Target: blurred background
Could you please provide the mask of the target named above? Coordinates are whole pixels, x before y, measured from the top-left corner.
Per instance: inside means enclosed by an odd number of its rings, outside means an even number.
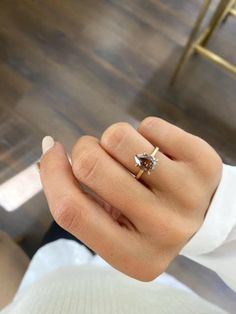
[[[56,139],[64,143],[68,151],[82,134],[89,134],[99,137],[110,124],[120,121],[127,121],[136,127],[143,118],[153,115],[163,118],[207,140],[219,153],[227,164],[236,164],[236,106],[235,102],[236,90],[236,69],[229,63],[236,64],[236,22],[232,1],[211,1],[193,0],[57,0],[0,0],[0,229],[6,232],[19,243],[30,257],[36,251],[43,236],[52,221],[40,184],[38,172],[35,165],[41,154],[41,139],[46,135],[51,135]],[[236,296],[216,275],[183,257],[178,257],[168,270],[205,298],[233,312],[236,307]],[[172,85],[170,81],[196,21],[204,5],[206,14],[198,34],[207,28],[215,14],[227,9],[227,13],[217,25],[210,37],[201,41],[207,49],[200,54],[201,44],[195,52],[192,45],[192,54],[185,63]],[[224,58],[225,62],[214,56],[207,56],[210,50]],[[216,63],[224,63],[223,67]],[[219,12],[219,2],[222,6]]]

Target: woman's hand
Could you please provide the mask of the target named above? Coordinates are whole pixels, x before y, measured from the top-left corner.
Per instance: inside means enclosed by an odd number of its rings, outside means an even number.
[[[152,280],[165,271],[169,264],[201,226],[213,195],[219,183],[222,172],[222,162],[218,154],[204,141],[161,119],[154,117],[148,117],[140,125],[138,131],[126,123],[117,123],[108,128],[103,134],[100,140],[90,136],[84,136],[79,139],[72,152],[72,167],[62,146],[58,142],[42,156],[40,171],[42,181],[51,212],[58,224],[77,237],[117,269],[134,278],[145,281]],[[154,146],[158,146],[161,150],[157,153],[158,165],[150,174],[144,173],[139,181],[134,178],[138,171],[134,161],[134,155],[143,152],[149,153],[153,151]],[[84,186],[88,187],[91,192],[85,192]]]

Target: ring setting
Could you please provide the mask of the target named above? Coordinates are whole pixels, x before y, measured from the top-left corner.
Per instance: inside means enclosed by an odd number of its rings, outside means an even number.
[[[151,171],[155,169],[157,165],[158,161],[158,160],[155,156],[159,149],[158,147],[155,147],[152,153],[150,154],[145,153],[137,154],[134,157],[136,165],[135,163],[135,165],[141,169],[139,171],[135,178],[138,179],[141,177],[144,172],[147,172],[149,176],[151,172]]]

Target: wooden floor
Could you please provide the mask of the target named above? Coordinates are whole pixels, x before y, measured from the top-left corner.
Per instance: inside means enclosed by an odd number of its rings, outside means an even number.
[[[236,129],[236,81],[234,76],[198,56],[194,56],[186,66],[174,87],[170,89],[168,85],[172,73],[198,13],[202,2],[198,0],[144,0],[63,0],[59,1],[49,0],[34,1],[26,0],[1,0],[0,5],[0,189],[4,184],[35,163],[40,156],[40,143],[43,136],[49,134],[65,144],[69,152],[78,137],[84,134],[99,136],[106,127],[117,121],[127,121],[136,126],[140,120],[149,115],[160,116],[204,138],[215,147],[227,163],[236,164],[236,147],[235,143]],[[2,204],[0,211],[0,228],[6,231],[16,238],[22,238],[21,244],[30,255],[36,250],[43,234],[51,222],[51,217],[43,194],[41,192],[24,201],[15,211],[7,212]],[[215,276],[180,258],[172,266],[170,271],[189,284],[195,291],[232,312],[236,307],[236,296],[219,281]],[[209,44],[216,52],[236,63],[236,44],[235,35],[236,21],[230,18],[214,36]],[[196,280],[191,276],[193,272],[200,274]],[[32,184],[28,179],[25,193]],[[213,1],[213,9],[217,1]]]

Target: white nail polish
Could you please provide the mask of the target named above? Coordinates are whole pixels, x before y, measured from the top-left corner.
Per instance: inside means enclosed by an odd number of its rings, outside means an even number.
[[[54,139],[50,136],[45,136],[42,141],[42,151],[43,155],[50,149],[54,146]]]

